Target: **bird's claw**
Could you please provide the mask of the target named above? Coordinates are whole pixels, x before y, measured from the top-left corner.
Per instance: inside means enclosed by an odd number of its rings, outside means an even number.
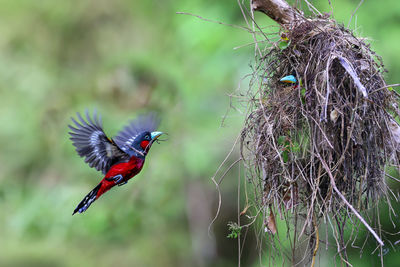
[[[107,178],[108,181],[114,181],[115,184],[117,184],[121,182],[123,180],[123,176],[120,174],[117,175],[113,177]],[[127,182],[122,183],[124,184]]]
[[[119,184],[118,185],[118,186],[122,186],[126,184],[127,184],[128,181],[124,181],[126,182],[123,182]]]

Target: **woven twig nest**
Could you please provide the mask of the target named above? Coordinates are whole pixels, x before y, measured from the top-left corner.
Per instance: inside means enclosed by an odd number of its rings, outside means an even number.
[[[355,37],[351,31],[328,19],[314,19],[291,24],[287,32],[282,33],[282,39],[276,43],[269,44],[263,52],[263,56],[257,59],[258,64],[253,76],[251,85],[257,88],[256,93],[251,96],[252,110],[248,116],[242,134],[242,154],[251,177],[251,182],[255,184],[257,203],[264,211],[266,229],[274,233],[274,217],[278,214],[286,221],[289,229],[300,227],[293,233],[296,240],[302,235],[308,238],[311,257],[318,248],[318,226],[323,218],[324,223],[331,220],[336,223],[334,235],[341,250],[346,248],[343,233],[347,218],[353,218],[354,224],[362,222],[382,246],[382,240],[371,221],[362,217],[363,211],[375,207],[380,197],[387,197],[389,204],[388,189],[385,182],[386,167],[392,164],[398,166],[397,150],[400,142],[400,128],[395,120],[399,113],[397,107],[398,98],[395,92],[386,85],[383,76],[385,70],[380,57],[373,52],[363,39]],[[297,78],[298,84],[286,84],[279,81],[283,77],[291,74]]]

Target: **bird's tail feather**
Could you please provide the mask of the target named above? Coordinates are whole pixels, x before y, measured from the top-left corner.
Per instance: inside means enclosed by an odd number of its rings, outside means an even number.
[[[93,190],[88,193],[85,197],[78,205],[75,209],[72,215],[73,215],[77,212],[82,213],[87,210],[92,203],[97,199],[97,195],[99,190],[101,187],[102,183],[100,182]]]

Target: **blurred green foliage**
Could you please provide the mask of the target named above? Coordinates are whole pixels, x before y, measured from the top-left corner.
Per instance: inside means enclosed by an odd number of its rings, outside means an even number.
[[[254,56],[253,47],[234,48],[252,42],[252,37],[246,31],[203,21],[191,16],[174,14],[180,10],[227,23],[245,25],[241,12],[235,1],[156,1],[98,0],[64,1],[2,0],[0,7],[0,179],[0,266],[231,266],[237,263],[237,241],[225,238],[229,233],[226,223],[237,218],[236,168],[226,177],[222,188],[223,198],[222,212],[209,238],[207,228],[217,207],[217,196],[210,178],[234,143],[244,118],[239,112],[231,111],[221,127],[222,119],[231,104],[228,95],[236,89],[241,78],[251,71],[249,66]],[[72,211],[82,198],[101,178],[101,174],[90,168],[76,154],[68,138],[68,125],[75,112],[86,109],[96,109],[102,114],[105,131],[111,136],[139,113],[148,110],[157,110],[164,120],[159,129],[169,134],[168,142],[153,146],[142,173],[123,187],[112,190],[95,203],[85,214],[71,216]],[[388,82],[395,83],[400,73],[400,3],[390,0],[383,5],[376,1],[365,1],[350,24],[363,36],[371,36],[373,46],[383,58],[389,71]],[[335,18],[346,23],[358,1],[333,1]],[[257,251],[253,249],[251,239],[243,256],[245,263],[258,265]],[[262,14],[256,14],[257,21],[263,26],[272,25],[271,20]],[[328,1],[323,1],[316,6],[321,10],[329,12]]]

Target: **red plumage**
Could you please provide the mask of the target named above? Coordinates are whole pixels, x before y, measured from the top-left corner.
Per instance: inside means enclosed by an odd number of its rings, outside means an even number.
[[[152,144],[162,133],[154,131],[158,125],[158,121],[153,114],[142,116],[125,127],[115,138],[115,142],[107,137],[102,129],[101,120],[95,113],[93,121],[86,111],[86,122],[78,112],[77,115],[80,122],[72,118],[75,125],[69,127],[72,131],[70,135],[77,152],[81,157],[85,157],[85,162],[105,174],[104,178],[100,182],[92,191],[87,194],[74,210],[73,215],[77,212],[81,213],[87,210],[91,204],[103,194],[116,185],[124,185],[133,177],[139,173],[143,167],[146,156]]]
[[[126,182],[132,178],[140,172],[144,164],[144,160],[136,157],[132,156],[128,162],[124,163],[119,163],[112,166],[100,183],[102,185],[97,193],[96,199],[113,187],[118,184],[121,184]],[[122,180],[118,183],[108,179],[114,177],[118,175],[122,175],[123,176]]]

